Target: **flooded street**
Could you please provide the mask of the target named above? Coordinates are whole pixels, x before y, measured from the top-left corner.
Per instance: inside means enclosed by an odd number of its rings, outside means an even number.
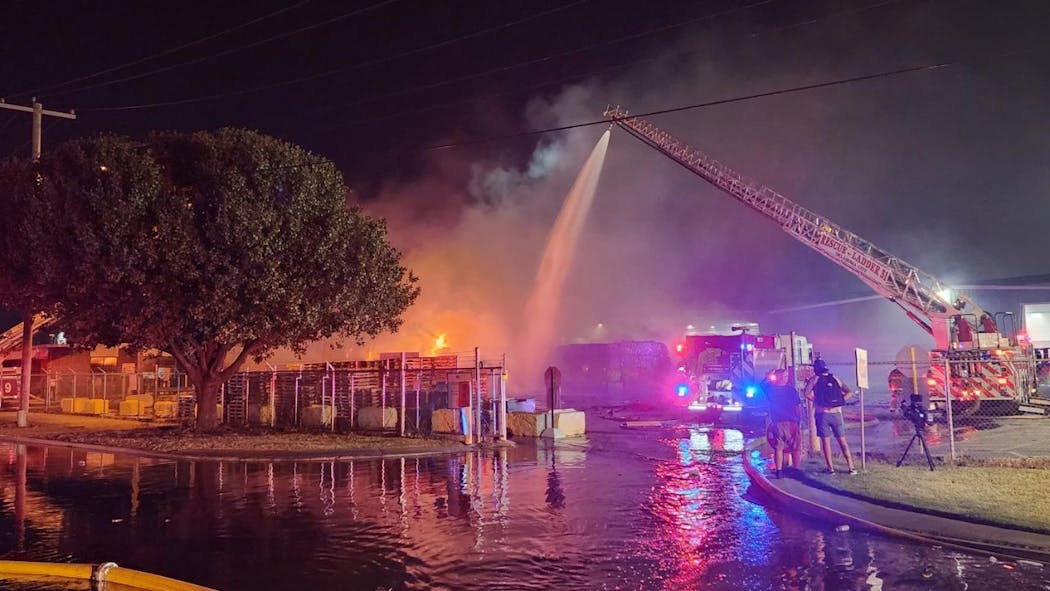
[[[110,561],[231,591],[322,589],[888,589],[1050,588],[1044,571],[853,531],[843,532],[752,502],[740,458],[746,438],[740,431],[698,427],[656,431],[629,431],[597,419],[588,438],[559,443],[555,449],[527,442],[514,449],[435,458],[283,463],[198,463],[161,461],[77,450],[3,445],[0,466],[2,498],[0,551],[7,558],[84,562]]]

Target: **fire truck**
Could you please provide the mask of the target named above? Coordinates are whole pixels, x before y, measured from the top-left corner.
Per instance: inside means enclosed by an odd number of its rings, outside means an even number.
[[[20,323],[0,334],[0,406],[6,407],[12,405],[17,405],[21,389],[21,378],[22,374],[20,353],[22,345],[24,323]],[[33,317],[32,331],[34,332],[53,323],[53,319],[42,315],[37,315]]]
[[[813,347],[804,336],[792,334],[761,334],[756,323],[733,325],[728,333],[687,334],[682,342],[676,344],[674,348],[676,356],[675,392],[678,396],[689,400],[688,409],[705,420],[747,420],[766,417],[767,412],[766,387],[771,380],[781,379],[792,383],[801,392],[806,380],[811,374],[810,366],[813,360]]]
[[[609,106],[604,114],[611,122],[730,196],[775,223],[791,236],[848,271],[876,292],[901,308],[907,316],[933,337],[934,345],[929,354],[930,368],[925,380],[930,399],[936,405],[945,400],[945,391],[950,392],[954,413],[972,413],[985,404],[998,413],[1015,413],[1019,410],[1042,412],[1028,404],[1036,383],[1034,350],[1024,333],[1005,325],[1012,315],[987,313],[966,295],[882,248],[769,188],[741,175],[726,165],[699,151],[672,135],[616,106]]]

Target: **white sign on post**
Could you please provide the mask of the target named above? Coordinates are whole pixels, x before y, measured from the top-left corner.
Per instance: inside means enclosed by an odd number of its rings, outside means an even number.
[[[856,378],[858,388],[867,389],[869,387],[867,353],[866,349],[855,348],[856,364]]]
[[[861,459],[861,464],[862,470],[866,468],[866,449],[865,426],[865,415],[864,390],[869,387],[868,371],[867,352],[865,349],[855,348],[856,366],[856,377],[859,393],[860,401]]]

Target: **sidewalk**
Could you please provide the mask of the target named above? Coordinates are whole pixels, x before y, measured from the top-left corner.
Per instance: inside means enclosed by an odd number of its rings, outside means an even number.
[[[970,552],[976,551],[1006,558],[1050,562],[1050,535],[976,523],[913,511],[892,508],[864,501],[812,486],[803,481],[791,478],[770,479],[768,467],[769,449],[762,443],[744,455],[745,469],[752,482],[772,500],[792,510],[839,525],[843,524],[876,532],[953,547]]]

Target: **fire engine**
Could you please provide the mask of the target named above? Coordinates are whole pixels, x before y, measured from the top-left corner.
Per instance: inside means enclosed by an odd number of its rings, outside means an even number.
[[[13,358],[7,358],[21,349],[24,323],[20,323],[0,334],[0,405],[6,406],[17,403],[21,389],[21,357]],[[37,315],[33,317],[32,331],[34,332],[53,323],[53,319],[42,315]]]
[[[813,347],[804,336],[792,334],[760,334],[756,323],[733,325],[728,333],[713,332],[700,334],[688,334],[674,348],[676,356],[675,393],[680,397],[689,400],[688,408],[700,417],[710,420],[731,420],[736,417],[745,420],[764,417],[767,413],[765,388],[770,380],[782,379],[792,383],[801,392],[813,361]]]
[[[944,400],[945,389],[950,392],[954,412],[972,413],[983,404],[995,407],[998,412],[1013,413],[1019,410],[1041,411],[1027,405],[1035,387],[1035,356],[1031,344],[1023,333],[1005,325],[1008,314],[992,314],[983,310],[967,296],[931,275],[828,219],[792,201],[770,188],[744,177],[726,165],[697,150],[674,136],[616,106],[609,106],[604,114],[611,122],[735,199],[774,222],[791,236],[851,273],[877,293],[899,306],[907,316],[933,337],[935,347],[929,352],[930,368],[925,380],[931,400]]]

